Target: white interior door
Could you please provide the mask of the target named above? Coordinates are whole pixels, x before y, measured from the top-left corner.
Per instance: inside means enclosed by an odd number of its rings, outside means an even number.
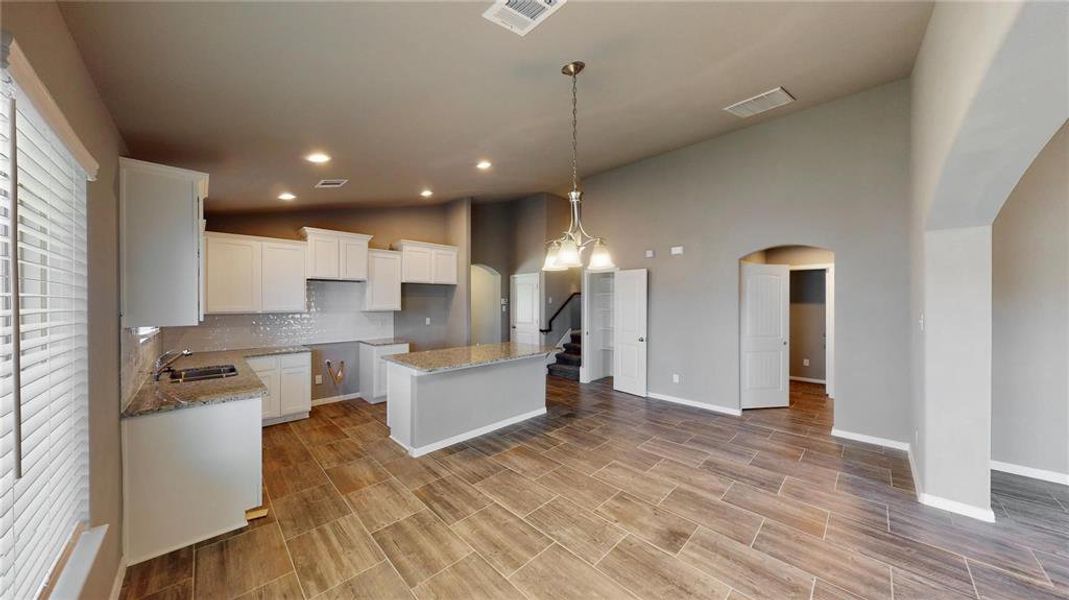
[[[541,303],[540,274],[536,273],[520,274],[511,276],[511,341],[518,343],[537,345],[540,343],[540,311]]]
[[[616,271],[614,276],[613,289],[613,385],[615,390],[645,397],[647,392],[647,296],[648,278],[646,269]]]
[[[743,408],[789,407],[789,266],[741,263],[740,334],[740,362],[741,406]]]

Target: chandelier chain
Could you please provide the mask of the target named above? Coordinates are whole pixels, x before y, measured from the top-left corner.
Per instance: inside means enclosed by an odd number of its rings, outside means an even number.
[[[578,190],[577,161],[577,73],[573,72],[571,76],[572,82],[572,174],[573,191]]]

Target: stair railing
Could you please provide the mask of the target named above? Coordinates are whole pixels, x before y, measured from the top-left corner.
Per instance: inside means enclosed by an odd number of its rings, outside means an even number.
[[[540,333],[545,334],[551,332],[553,329],[553,322],[574,298],[581,296],[581,292],[573,292],[566,300],[556,311],[550,318],[548,324],[548,328],[544,329],[540,328]]]

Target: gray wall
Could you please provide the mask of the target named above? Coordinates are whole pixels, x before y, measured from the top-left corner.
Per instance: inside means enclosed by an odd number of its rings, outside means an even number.
[[[1069,382],[1066,377],[1069,363],[1069,126],[1063,126],[1027,171],[1003,207],[993,225],[993,277],[992,460],[1069,475]]]
[[[814,245],[834,251],[836,257],[838,370],[836,428],[906,442],[909,438],[908,380],[909,282],[908,225],[909,195],[909,90],[907,81],[899,81],[588,178],[584,203],[588,230],[605,237],[618,267],[650,269],[649,328],[649,391],[731,408],[739,407],[738,302],[738,260],[756,250],[786,244]],[[684,245],[684,256],[669,256],[672,245]],[[684,374],[682,383],[672,384],[672,372]],[[656,249],[656,259],[644,259],[645,249]]]
[[[125,146],[85,67],[58,8],[54,2],[27,3],[5,2],[3,8],[3,29],[12,34],[73,129],[99,164],[97,180],[87,185],[88,227],[88,341],[91,348],[88,367],[89,457],[89,510],[91,527],[108,523],[109,529],[85,585],[84,596],[88,598],[106,598],[110,593],[121,557],[122,507],[121,453],[119,427],[120,393],[120,343],[118,264],[117,187],[118,156],[125,153]]]
[[[447,204],[446,221],[446,233],[447,243],[456,246],[458,250],[457,286],[445,286],[452,295],[447,316],[445,345],[450,347],[470,345],[471,333],[470,279],[471,229],[471,199],[460,199]]]
[[[825,367],[826,350],[824,337],[826,326],[825,272],[819,270],[790,272],[790,376],[824,380],[826,372]],[[808,367],[804,363],[807,358],[809,362]]]
[[[473,203],[471,209],[471,264],[481,264],[493,269],[500,275],[501,287],[498,297],[508,299],[510,294],[509,288],[513,251],[512,237],[514,228],[513,213],[513,206],[511,202],[495,202],[491,203]],[[509,314],[507,310],[500,313],[501,325],[501,341],[507,341],[509,337]]]

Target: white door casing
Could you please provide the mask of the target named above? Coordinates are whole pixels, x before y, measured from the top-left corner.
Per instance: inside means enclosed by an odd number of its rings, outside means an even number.
[[[511,317],[511,341],[518,343],[536,345],[540,343],[541,335],[539,331],[541,323],[541,274],[537,273],[511,275]]]
[[[741,263],[740,301],[740,382],[741,408],[789,407],[789,266]]]
[[[616,271],[614,277],[613,288],[613,385],[615,390],[644,397],[647,393],[647,350],[648,274],[646,269]]]

